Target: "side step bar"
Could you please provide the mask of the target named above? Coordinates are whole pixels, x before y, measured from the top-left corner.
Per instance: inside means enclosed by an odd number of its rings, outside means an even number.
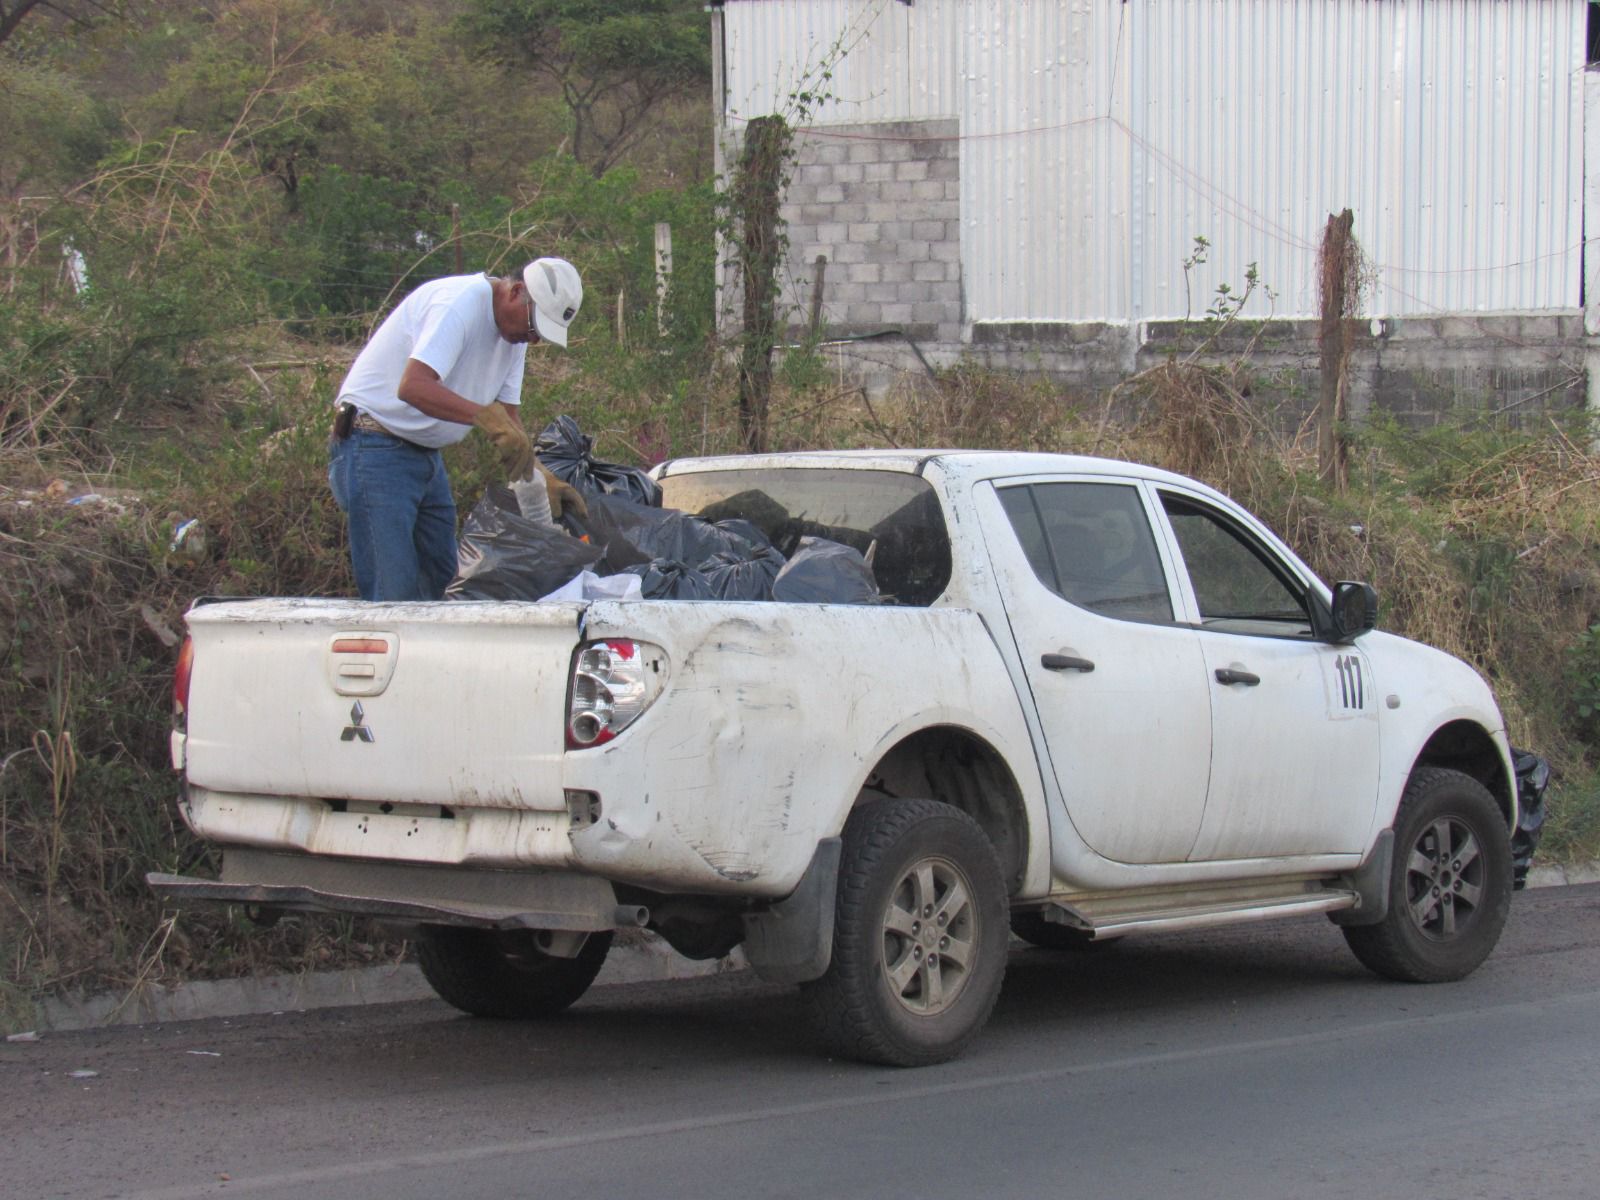
[[[1303,915],[1335,912],[1356,907],[1360,898],[1355,890],[1338,887],[1299,886],[1291,890],[1243,889],[1257,894],[1167,895],[1147,893],[1126,896],[1106,895],[1063,898],[1049,901],[1041,913],[1047,921],[1083,932],[1093,940],[1115,938],[1129,933],[1190,930]]]

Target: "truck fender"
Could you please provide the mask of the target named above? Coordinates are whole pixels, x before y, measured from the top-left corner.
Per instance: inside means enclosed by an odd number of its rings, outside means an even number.
[[[777,983],[802,983],[821,977],[830,966],[838,876],[842,851],[841,837],[822,838],[794,893],[761,912],[743,914],[745,937],[742,945],[747,959],[760,978]]]

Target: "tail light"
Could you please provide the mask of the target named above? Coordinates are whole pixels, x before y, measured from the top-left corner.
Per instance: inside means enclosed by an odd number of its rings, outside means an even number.
[[[194,651],[192,638],[185,636],[180,648],[174,676],[174,724],[180,731],[185,729]]]
[[[570,750],[604,744],[636,720],[659,694],[665,680],[666,662],[664,652],[657,646],[627,640],[609,640],[582,645],[574,656],[565,743]]]

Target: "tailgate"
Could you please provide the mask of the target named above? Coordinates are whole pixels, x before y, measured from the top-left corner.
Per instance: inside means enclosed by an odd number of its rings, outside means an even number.
[[[460,603],[371,604],[353,601],[255,600],[198,605],[186,617],[195,644],[184,753],[187,778],[199,787],[229,792],[513,809],[565,809],[560,776],[568,673],[584,604]]]

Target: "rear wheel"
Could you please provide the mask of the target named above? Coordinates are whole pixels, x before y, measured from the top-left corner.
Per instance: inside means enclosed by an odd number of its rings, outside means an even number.
[[[566,1009],[584,994],[602,967],[613,937],[611,930],[590,934],[575,958],[559,958],[538,949],[533,931],[502,931],[446,926],[427,926],[417,942],[418,962],[425,977],[442,999],[470,1014],[492,1018],[521,1019],[551,1016]]]
[[[871,803],[853,812],[844,831],[831,965],[824,977],[801,986],[812,1023],[825,1047],[841,1056],[891,1065],[916,1066],[945,1061],[961,1053],[986,1023],[998,994],[1005,965],[1007,938],[1006,892],[998,857],[987,837],[968,814],[932,800],[896,800]]]
[[[1509,913],[1513,871],[1508,828],[1495,800],[1480,782],[1456,770],[1426,767],[1416,772],[1408,786],[1395,822],[1395,850],[1386,917],[1375,925],[1344,927],[1344,935],[1360,962],[1382,976],[1408,982],[1439,982],[1460,979],[1471,973],[1494,949]]]

